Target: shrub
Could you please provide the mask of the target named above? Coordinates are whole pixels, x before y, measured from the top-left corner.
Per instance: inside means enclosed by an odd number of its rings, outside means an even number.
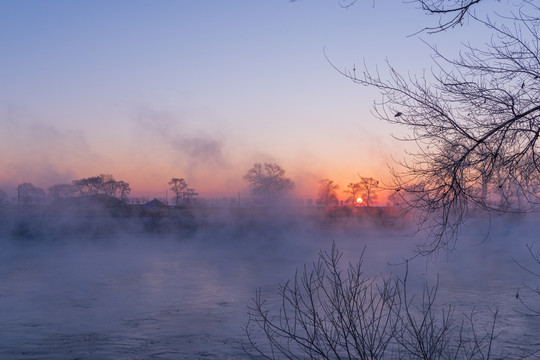
[[[330,252],[321,252],[318,260],[310,271],[306,265],[302,272],[297,271],[293,279],[279,287],[280,305],[276,305],[277,309],[272,309],[273,304],[263,299],[259,289],[248,311],[249,319],[245,329],[247,337],[244,349],[252,358],[279,359],[358,359],[362,360],[390,358],[413,359],[492,359],[493,342],[496,338],[495,328],[498,312],[493,313],[492,322],[480,332],[475,325],[474,310],[457,322],[453,306],[435,306],[438,284],[434,286],[425,285],[421,299],[407,294],[407,272],[403,279],[393,275],[386,277],[366,277],[362,271],[363,252],[358,262],[350,265],[344,270],[339,266],[342,255],[334,245]]]

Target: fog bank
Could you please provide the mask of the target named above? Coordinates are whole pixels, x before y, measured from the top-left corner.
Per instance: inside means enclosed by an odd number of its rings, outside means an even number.
[[[100,208],[78,213],[72,209],[51,211],[45,208],[31,212],[4,209],[2,214],[0,240],[3,250],[0,254],[0,307],[2,311],[0,357],[27,359],[38,357],[42,359],[102,358],[107,359],[186,358],[245,359],[241,344],[244,338],[242,329],[247,319],[247,308],[257,289],[271,302],[278,300],[277,287],[294,276],[296,270],[314,263],[320,251],[329,251],[334,243],[343,254],[343,263],[355,262],[364,250],[364,269],[368,276],[392,273],[402,276],[405,272],[404,260],[408,259],[411,291],[421,291],[425,280],[433,284],[439,278],[439,299],[443,303],[456,305],[459,312],[468,312],[475,306],[481,314],[490,314],[488,309],[501,308],[502,339],[509,348],[521,351],[534,341],[538,331],[536,323],[517,312],[524,309],[515,294],[537,307],[539,301],[526,288],[539,282],[519,266],[539,268],[528,253],[525,245],[534,243],[538,217],[534,215],[495,218],[487,240],[488,219],[473,219],[463,228],[455,250],[430,259],[414,257],[414,245],[424,240],[421,235],[405,236],[416,228],[407,218],[389,213],[357,216],[319,212],[301,212],[294,208],[176,209],[132,213],[123,208],[104,214]]]

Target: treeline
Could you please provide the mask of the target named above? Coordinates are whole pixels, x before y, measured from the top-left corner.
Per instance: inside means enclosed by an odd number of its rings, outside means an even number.
[[[80,196],[103,195],[126,201],[131,190],[129,183],[121,180],[117,181],[111,174],[101,174],[96,176],[75,180],[70,183],[58,184],[53,185],[47,189],[47,193],[44,189],[35,186],[31,183],[22,183],[17,186],[17,195],[16,200],[17,204],[22,205],[41,204],[51,200],[65,199]],[[0,204],[6,202],[8,198],[6,193],[0,190]]]
[[[365,206],[369,207],[374,204],[377,198],[377,191],[380,190],[379,181],[370,177],[363,177],[359,175],[360,181],[349,183],[343,192],[347,197],[344,203],[353,207],[358,206]],[[318,196],[316,201],[318,206],[330,207],[339,205],[338,195],[339,185],[330,179],[324,179],[319,181],[319,187]]]
[[[121,180],[117,180],[110,174],[102,174],[95,176],[74,180],[70,183],[55,184],[49,187],[46,191],[27,182],[17,185],[17,198],[13,201],[20,205],[42,204],[50,200],[68,199],[73,197],[102,195],[127,202],[131,189],[128,182]],[[294,182],[289,178],[285,176],[285,170],[275,163],[255,163],[242,178],[248,183],[253,197],[259,202],[272,202],[279,201],[289,196],[290,191],[294,190]],[[363,206],[370,206],[374,204],[377,198],[377,192],[381,189],[377,179],[359,176],[360,181],[349,183],[343,192],[347,197],[340,205]],[[170,189],[174,195],[173,203],[177,205],[192,204],[198,200],[198,193],[182,178],[173,177],[168,183]],[[317,206],[331,207],[339,205],[338,192],[339,186],[329,179],[319,180],[320,185],[316,202]],[[7,194],[0,189],[0,204],[8,202]]]
[[[128,202],[128,197],[131,191],[130,184],[123,180],[116,180],[112,174],[101,174],[96,176],[74,180],[70,183],[55,184],[45,190],[27,182],[18,184],[16,198],[12,201],[19,205],[32,205],[41,204],[51,201],[88,196],[96,196],[100,195],[117,199],[124,202]],[[172,178],[168,185],[175,195],[175,204],[178,205],[182,204],[193,203],[198,195],[193,188],[189,187],[186,181],[182,178]],[[0,189],[0,205],[8,202],[8,195]]]

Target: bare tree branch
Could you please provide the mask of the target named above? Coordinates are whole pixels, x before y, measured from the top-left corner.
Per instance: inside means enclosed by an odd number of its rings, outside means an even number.
[[[356,83],[377,88],[382,94],[382,101],[375,104],[374,115],[390,123],[405,126],[410,134],[401,140],[415,142],[418,150],[393,168],[395,193],[394,198],[409,210],[415,211],[420,225],[431,233],[431,241],[419,248],[420,253],[428,254],[441,248],[453,248],[459,227],[471,212],[480,210],[497,213],[536,210],[540,202],[540,163],[539,159],[540,111],[540,7],[524,0],[511,17],[500,17],[498,22],[478,19],[474,14],[468,14],[492,31],[493,36],[485,48],[476,48],[468,44],[456,58],[447,57],[432,45],[434,65],[430,71],[419,76],[403,75],[387,62],[388,76],[383,77],[377,69],[372,70],[364,64],[364,72],[341,70],[331,63],[340,73]],[[448,7],[441,1],[421,1],[422,5],[431,4],[431,12],[454,13],[461,19],[479,1],[454,1],[461,6]]]
[[[436,303],[438,285],[425,287],[420,299],[408,294],[408,271],[403,279],[393,276],[385,278],[364,276],[362,269],[363,252],[357,264],[350,264],[345,270],[340,266],[341,254],[333,245],[331,252],[321,252],[318,262],[310,269],[304,266],[302,273],[297,272],[293,280],[287,282],[278,290],[279,304],[264,300],[261,291],[257,292],[249,311],[249,320],[245,328],[248,340],[243,349],[254,358],[277,359],[356,359],[365,360],[390,358],[409,359],[490,359],[495,345],[497,312],[493,314],[491,327],[478,330],[475,325],[474,310],[458,323],[453,306],[441,306]]]

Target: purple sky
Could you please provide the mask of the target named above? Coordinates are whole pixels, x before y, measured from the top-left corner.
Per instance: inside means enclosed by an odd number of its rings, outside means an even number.
[[[372,102],[380,98],[376,90],[355,85],[337,73],[324,57],[323,49],[338,69],[357,68],[365,61],[370,67],[384,69],[385,58],[403,72],[419,73],[431,65],[430,51],[421,39],[455,52],[459,43],[482,33],[459,29],[448,34],[407,36],[438,20],[426,16],[413,5],[394,1],[358,1],[355,6],[344,10],[336,1],[306,0],[290,3],[286,0],[139,1],[135,0],[97,1],[0,1],[0,188],[8,192],[20,182],[29,182],[42,187],[108,172],[130,183],[134,194],[165,192],[169,178],[183,177],[201,193],[235,193],[246,189],[242,176],[254,162],[276,161],[296,183],[298,196],[313,197],[320,179],[331,178],[343,187],[357,179],[357,175],[388,178],[387,164],[403,157],[404,144],[397,142],[389,134],[402,134],[404,130],[378,121],[370,113]]]

